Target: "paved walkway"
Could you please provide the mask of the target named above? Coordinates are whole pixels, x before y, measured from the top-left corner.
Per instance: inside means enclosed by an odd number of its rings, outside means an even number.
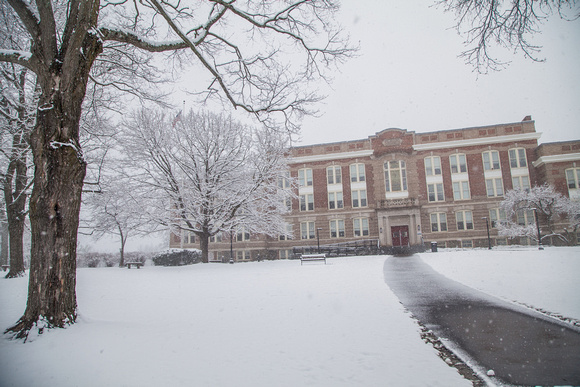
[[[448,339],[471,358],[481,371],[494,370],[498,382],[520,385],[567,385],[580,386],[580,330],[525,308],[495,298],[451,280],[435,271],[417,255],[406,257],[389,257],[384,264],[385,280],[406,308],[439,337]],[[541,286],[541,284],[530,284],[530,286]]]

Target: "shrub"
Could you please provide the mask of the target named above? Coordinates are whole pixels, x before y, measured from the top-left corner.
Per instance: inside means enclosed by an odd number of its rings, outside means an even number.
[[[201,255],[200,251],[196,250],[187,250],[170,250],[165,252],[159,253],[152,258],[154,265],[159,266],[176,266],[189,265],[201,262]]]

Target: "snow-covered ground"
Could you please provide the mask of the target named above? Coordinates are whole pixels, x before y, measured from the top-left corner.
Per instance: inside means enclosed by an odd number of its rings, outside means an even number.
[[[312,263],[301,266],[299,261],[281,261],[234,264],[202,264],[180,268],[146,267],[139,270],[114,268],[78,269],[77,289],[80,317],[78,323],[64,330],[53,330],[26,343],[0,339],[0,386],[233,386],[383,386],[387,385],[424,386],[467,386],[472,385],[439,358],[435,350],[420,339],[420,328],[404,309],[384,282],[383,273],[384,256],[330,259],[328,265]],[[438,270],[486,292],[573,317],[578,317],[580,286],[577,275],[580,270],[580,248],[557,249],[549,248],[540,253],[532,249],[501,251],[474,250],[459,252],[424,253],[423,258]],[[26,300],[27,278],[0,280],[0,327],[3,331],[22,314]]]

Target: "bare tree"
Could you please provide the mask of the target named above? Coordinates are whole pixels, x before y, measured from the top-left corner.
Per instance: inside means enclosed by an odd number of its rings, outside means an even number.
[[[35,127],[30,140],[35,165],[34,186],[30,200],[30,216],[32,232],[30,283],[27,307],[23,316],[8,332],[14,332],[18,338],[26,338],[30,329],[40,321],[45,322],[37,327],[62,327],[76,321],[76,246],[80,205],[86,166],[79,139],[79,125],[82,107],[92,69],[99,57],[121,43],[126,45],[128,55],[133,49],[152,52],[169,52],[196,61],[209,76],[208,94],[221,96],[235,107],[254,114],[268,125],[277,113],[289,128],[295,128],[295,118],[309,112],[308,104],[318,101],[319,97],[309,92],[308,82],[324,77],[324,68],[349,56],[352,52],[331,21],[337,5],[329,0],[310,0],[274,2],[267,0],[236,2],[225,0],[167,1],[163,0],[126,1],[90,0],[37,0],[33,2],[22,0],[8,0],[1,3],[5,9],[9,5],[17,20],[6,33],[25,33],[32,42],[31,50],[25,52],[6,47],[0,50],[0,60],[21,65],[35,73],[41,90]],[[293,61],[287,59],[291,53]]]
[[[518,189],[507,191],[505,197],[500,206],[506,213],[506,221],[498,223],[498,230],[500,235],[512,238],[519,237],[526,237],[538,241],[538,234],[534,211],[536,212],[541,231],[541,239],[556,237],[568,244],[575,244],[575,233],[578,228],[579,218],[579,205],[555,190],[553,186],[546,184],[541,186],[535,186],[528,190]],[[561,225],[568,223],[568,227]]]
[[[502,61],[492,52],[495,45],[510,50],[523,52],[524,56],[534,61],[544,61],[538,57],[541,48],[531,42],[532,36],[540,32],[540,25],[552,15],[557,14],[563,19],[572,20],[578,18],[579,13],[575,0],[511,0],[507,1],[495,0],[476,1],[472,0],[443,0],[438,2],[444,9],[455,13],[457,22],[456,27],[459,33],[465,36],[465,44],[469,47],[461,55],[467,63],[471,65],[480,73],[485,73],[489,70],[499,70],[505,67],[508,62]]]
[[[120,256],[119,267],[125,267],[125,249],[126,243],[129,237],[155,231],[154,227],[150,225],[149,219],[145,217],[140,208],[127,181],[121,179],[119,175],[108,178],[101,174],[101,181],[98,192],[92,192],[82,201],[88,206],[88,225],[94,232],[94,236],[98,239],[107,234],[110,235],[118,236],[120,240]]]
[[[224,115],[207,112],[199,113],[190,112],[172,124],[170,118],[162,113],[142,110],[129,122],[121,138],[129,176],[133,182],[131,191],[140,196],[137,202],[147,205],[140,213],[149,213],[156,222],[167,226],[174,232],[186,231],[195,233],[199,237],[203,263],[208,261],[209,238],[220,232],[243,227],[246,231],[274,235],[286,234],[283,217],[286,210],[286,200],[292,192],[278,188],[278,179],[284,177],[287,170],[286,143],[282,137],[268,130],[258,130],[241,124]]]
[[[2,170],[0,177],[6,210],[9,239],[10,270],[6,277],[12,278],[21,276],[25,273],[23,239],[26,216],[27,190],[29,182],[28,165],[30,151],[28,139],[34,123],[34,78],[29,76],[27,69],[13,64],[0,63],[0,133],[2,140],[0,151]]]

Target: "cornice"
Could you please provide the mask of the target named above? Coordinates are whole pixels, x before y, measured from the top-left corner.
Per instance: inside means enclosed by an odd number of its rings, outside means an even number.
[[[542,156],[535,161],[531,163],[536,168],[544,164],[560,162],[579,161],[580,159],[580,153],[570,153],[568,154],[564,154],[552,155]]]
[[[417,144],[413,145],[413,149],[417,151],[435,150],[439,149],[454,148],[460,148],[470,146],[474,146],[491,144],[532,140],[537,140],[541,137],[541,133],[535,132],[529,132],[531,133],[526,133],[489,137],[483,137],[471,139],[449,141],[428,143],[426,144]]]
[[[310,162],[327,161],[345,159],[352,158],[369,157],[373,155],[373,149],[365,149],[367,150],[362,150],[347,152],[332,153],[303,156],[295,157],[291,157],[289,163],[291,164],[308,163]]]

